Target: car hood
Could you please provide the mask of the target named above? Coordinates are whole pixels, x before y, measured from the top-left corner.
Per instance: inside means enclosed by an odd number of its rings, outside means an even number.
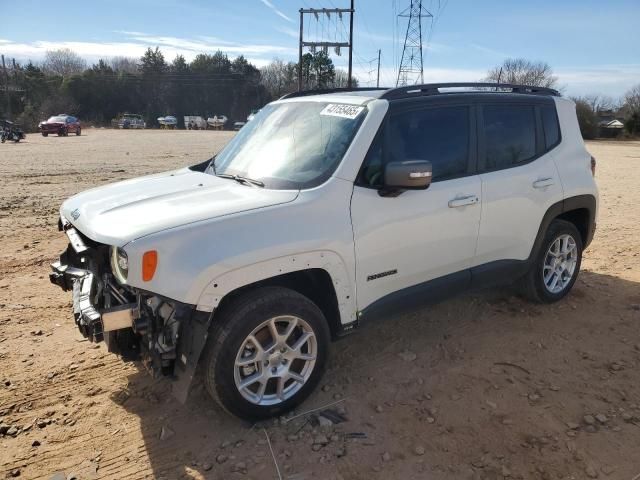
[[[271,190],[241,184],[229,179],[224,179],[185,168],[180,170],[136,178],[92,189],[71,197],[62,204],[61,215],[82,233],[94,241],[105,244],[121,246],[143,236],[163,230],[191,223],[290,202],[296,199],[299,192],[295,190]]]

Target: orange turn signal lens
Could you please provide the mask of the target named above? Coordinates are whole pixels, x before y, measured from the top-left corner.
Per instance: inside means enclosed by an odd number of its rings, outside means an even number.
[[[153,250],[144,253],[142,260],[142,277],[143,281],[147,282],[153,279],[156,269],[158,260],[158,256],[157,251]]]

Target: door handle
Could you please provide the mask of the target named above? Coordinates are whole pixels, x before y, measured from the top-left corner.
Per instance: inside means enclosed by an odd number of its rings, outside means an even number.
[[[448,204],[449,208],[456,208],[475,204],[479,202],[478,196],[474,195],[467,195],[469,196],[457,197],[449,201]]]
[[[547,187],[554,185],[554,181],[552,177],[547,177],[533,182],[533,188],[539,189]]]

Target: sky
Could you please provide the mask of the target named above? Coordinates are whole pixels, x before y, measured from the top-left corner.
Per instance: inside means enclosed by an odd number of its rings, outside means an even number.
[[[640,83],[640,0],[555,0],[519,1],[423,0],[424,8],[435,16],[423,18],[424,82],[477,81],[483,78],[488,70],[511,56],[548,62],[559,78],[559,84],[567,96],[596,94],[620,97],[631,87]],[[140,57],[147,47],[159,46],[169,61],[179,53],[191,60],[197,53],[212,53],[219,49],[234,57],[241,54],[260,67],[277,58],[287,61],[298,60],[299,8],[348,8],[348,0],[146,0],[86,1],[74,6],[58,8],[41,1],[20,0],[18,11],[0,24],[0,53],[19,62],[42,60],[46,49],[71,48],[91,63],[100,58],[119,56]],[[410,0],[355,0],[354,31],[354,73],[362,86],[375,86],[378,50],[381,50],[381,86],[394,86],[408,19],[396,15],[409,6]],[[348,15],[340,19],[334,15],[319,22],[309,15],[303,24],[308,39],[347,41]],[[344,49],[340,56],[330,52],[335,65],[346,68],[348,54]],[[8,0],[0,0],[0,7],[17,4]]]

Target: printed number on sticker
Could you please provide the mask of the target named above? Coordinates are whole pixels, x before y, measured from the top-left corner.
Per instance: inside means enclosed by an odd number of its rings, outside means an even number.
[[[341,117],[349,119],[354,119],[364,110],[364,106],[358,106],[343,104],[328,104],[320,113],[320,115]]]

